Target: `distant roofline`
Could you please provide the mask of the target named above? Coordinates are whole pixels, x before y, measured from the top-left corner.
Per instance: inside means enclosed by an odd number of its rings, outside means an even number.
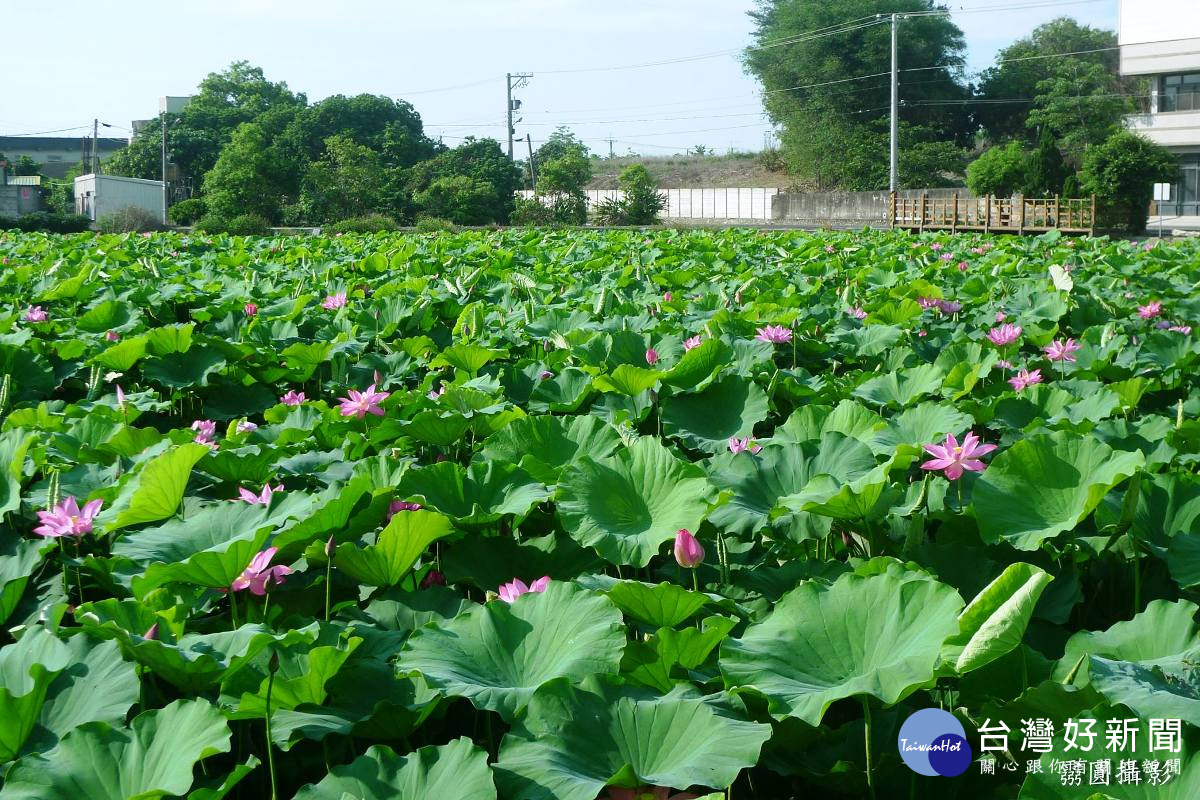
[[[18,136],[0,136],[0,152],[17,149],[24,150],[68,149],[77,150],[86,142],[90,148],[91,137],[40,137]],[[107,150],[118,150],[128,147],[127,139],[108,137],[99,137],[98,142],[98,149],[102,151]]]

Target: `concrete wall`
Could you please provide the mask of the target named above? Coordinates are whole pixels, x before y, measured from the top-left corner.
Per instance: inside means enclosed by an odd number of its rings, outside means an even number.
[[[777,194],[772,199],[772,218],[776,221],[815,226],[848,227],[880,226],[889,224],[889,193],[885,191],[872,192]],[[943,198],[951,199],[956,193],[961,200],[973,199],[974,195],[967,188],[950,189],[906,190],[899,193],[903,198],[919,199],[924,192],[931,199]]]
[[[781,191],[775,188],[702,187],[682,188],[659,188],[659,195],[664,199],[665,207],[659,218],[668,219],[698,219],[736,221],[769,221],[772,217],[771,198]],[[592,189],[585,191],[589,212],[603,201],[623,198],[624,194],[621,190]],[[516,193],[526,199],[533,197],[533,191],[523,190]]]
[[[41,210],[41,197],[37,187],[29,186],[0,185],[0,217],[14,218],[26,214]]]
[[[95,222],[126,207],[134,206],[151,212],[160,222],[164,222],[162,211],[162,182],[106,175],[85,175],[75,179],[74,193],[77,213],[84,214]]]

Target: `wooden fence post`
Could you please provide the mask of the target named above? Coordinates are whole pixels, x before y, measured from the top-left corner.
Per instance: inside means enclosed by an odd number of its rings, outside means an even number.
[[[1018,219],[1018,233],[1023,235],[1025,224],[1025,199],[1024,195],[1018,195],[1018,199],[1020,211]]]
[[[1062,228],[1060,217],[1060,205],[1059,196],[1055,195],[1054,199],[1053,224],[1053,228]]]
[[[927,216],[927,193],[922,192],[921,198],[919,232],[923,233],[925,228]]]
[[[1091,217],[1089,227],[1089,235],[1095,236],[1097,219],[1096,214],[1097,209],[1096,196],[1093,194],[1090,201],[1091,209]]]
[[[951,229],[952,227],[952,234],[957,232],[958,215],[959,213],[958,206],[958,194],[956,191],[953,195],[953,213]]]

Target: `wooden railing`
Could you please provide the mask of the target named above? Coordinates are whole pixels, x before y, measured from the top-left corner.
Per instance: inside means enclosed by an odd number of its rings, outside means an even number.
[[[890,197],[890,223],[892,228],[923,230],[935,230],[1027,233],[1054,230],[1070,233],[1094,235],[1096,226],[1096,199],[1030,198],[997,198],[993,197],[962,199],[955,195],[951,198],[931,198],[924,194],[917,198],[902,198],[894,191]]]

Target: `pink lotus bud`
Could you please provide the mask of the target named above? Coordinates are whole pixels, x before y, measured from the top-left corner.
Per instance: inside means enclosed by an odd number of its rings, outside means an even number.
[[[105,339],[109,342],[115,342],[119,341],[120,337],[119,333],[112,330],[108,330],[105,335]]]
[[[325,556],[329,559],[333,559],[335,552],[335,538],[332,534],[325,544],[324,549]]]
[[[704,560],[705,551],[696,538],[687,529],[679,529],[676,534],[674,545],[674,555],[678,564],[685,568],[694,569]]]
[[[420,584],[420,589],[426,589],[435,586],[446,586],[446,580],[444,574],[435,569],[429,571],[424,577]]]
[[[664,302],[668,302],[668,303],[672,301],[672,292],[668,291],[664,293],[663,298]]]
[[[648,364],[652,366],[656,364],[659,359],[659,355],[654,348],[648,348],[645,354],[645,357]]]
[[[254,317],[258,312],[258,306],[254,303],[246,303],[244,306],[244,312],[247,317]]]
[[[147,640],[159,640],[159,625],[157,621],[144,633],[143,638]]]

